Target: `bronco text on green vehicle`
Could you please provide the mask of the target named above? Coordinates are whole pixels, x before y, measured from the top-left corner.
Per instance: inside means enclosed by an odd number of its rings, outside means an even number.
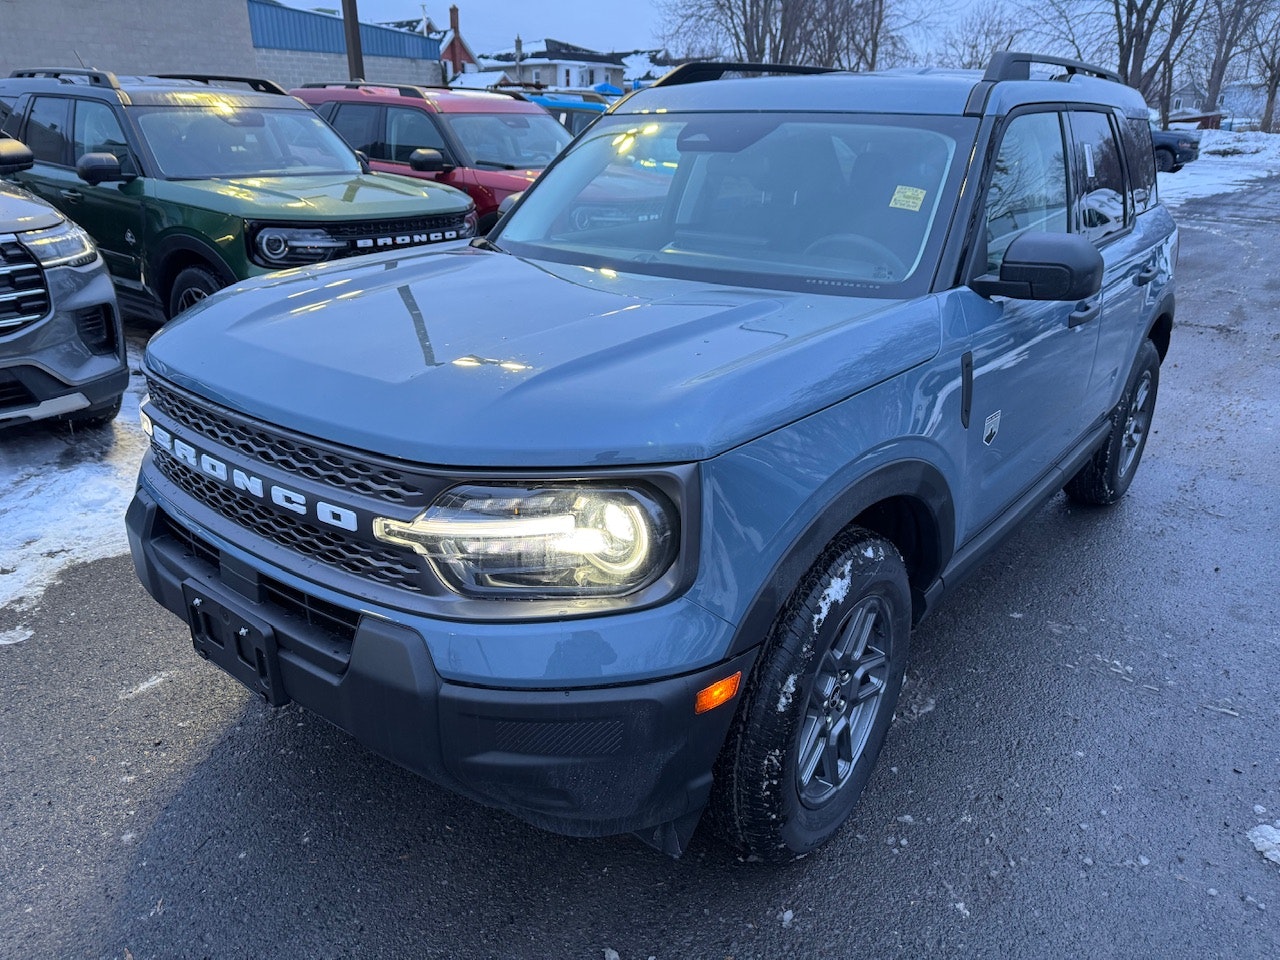
[[[87,229],[104,255],[124,308],[167,320],[225,285],[262,273],[382,249],[422,245],[473,236],[476,223],[472,201],[461,191],[390,174],[376,174],[315,112],[267,80],[202,75],[119,77],[105,71],[78,69],[19,69],[0,81],[0,99],[10,111],[3,130],[29,144],[36,164],[17,179]],[[425,155],[408,160],[426,170],[440,162]]]
[[[209,299],[151,341],[142,416],[152,441],[126,521],[137,571],[149,593],[188,623],[196,650],[274,705],[297,701],[400,765],[552,831],[595,836],[632,831],[670,854],[682,852],[704,811],[737,849],[769,860],[799,856],[829,838],[850,815],[891,725],[913,626],[1026,515],[1061,490],[1080,504],[1114,504],[1131,485],[1147,440],[1173,320],[1177,227],[1159,200],[1145,103],[1111,73],[1076,62],[1003,52],[981,72],[850,73],[693,63],[615,105],[577,138],[482,241],[319,266],[251,281]],[[729,69],[791,75],[723,78]]]

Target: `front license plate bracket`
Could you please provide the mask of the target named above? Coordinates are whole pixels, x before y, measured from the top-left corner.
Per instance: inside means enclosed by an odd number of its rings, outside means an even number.
[[[235,604],[214,596],[199,583],[189,579],[182,586],[187,615],[194,648],[200,656],[213,662],[263,698],[267,704],[277,708],[291,701],[284,688],[276,639],[271,625],[238,609]]]

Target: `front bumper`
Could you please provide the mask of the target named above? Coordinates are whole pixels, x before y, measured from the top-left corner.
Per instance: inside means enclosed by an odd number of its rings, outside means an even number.
[[[664,678],[594,687],[515,689],[462,683],[440,676],[425,637],[401,615],[352,597],[348,606],[300,590],[286,572],[244,560],[246,556],[159,500],[143,483],[128,511],[126,521],[136,572],[154,599],[193,626],[195,647],[273,703],[296,701],[395,763],[481,803],[504,809],[539,827],[574,836],[601,836],[632,832],[671,852],[678,852],[710,795],[712,767],[727,733],[737,700],[698,716],[693,705],[698,690],[739,670],[749,676],[756,649],[722,663]],[[572,631],[589,650],[591,628]],[[670,824],[683,822],[678,843]],[[530,625],[514,623],[505,628],[518,633]],[[593,628],[626,615],[590,622]],[[467,625],[454,623],[450,629],[465,633]]]

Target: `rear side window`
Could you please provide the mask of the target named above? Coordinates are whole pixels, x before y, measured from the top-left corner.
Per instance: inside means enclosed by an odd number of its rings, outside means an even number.
[[[0,129],[2,129],[12,113],[12,109],[15,101],[11,98],[0,97]]]
[[[62,165],[68,164],[69,144],[68,132],[70,101],[64,98],[36,97],[27,119],[25,142],[37,160]]]
[[[1001,141],[987,193],[986,217],[987,265],[988,272],[998,272],[1008,245],[1017,237],[1026,232],[1068,233],[1067,166],[1062,125],[1058,112],[1023,114],[1010,122]]]
[[[1111,114],[1086,111],[1072,111],[1071,118],[1077,167],[1081,181],[1077,204],[1081,233],[1098,244],[1125,229],[1131,222],[1131,212],[1127,202],[1123,163]]]
[[[1141,214],[1157,202],[1156,171],[1149,121],[1145,118],[1127,118],[1121,126],[1122,137],[1132,184],[1136,214]]]
[[[381,134],[379,121],[380,109],[377,105],[352,104],[340,104],[331,120],[331,124],[353,149],[365,153],[369,158],[380,159],[382,151]]]

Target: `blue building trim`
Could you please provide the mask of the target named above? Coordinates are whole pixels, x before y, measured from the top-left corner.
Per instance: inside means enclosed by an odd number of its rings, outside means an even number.
[[[346,54],[343,23],[340,18],[299,10],[266,0],[247,0],[252,42],[256,48],[276,49],[338,54]],[[440,43],[437,39],[383,27],[360,24],[360,36],[364,55],[424,60],[440,60]]]

